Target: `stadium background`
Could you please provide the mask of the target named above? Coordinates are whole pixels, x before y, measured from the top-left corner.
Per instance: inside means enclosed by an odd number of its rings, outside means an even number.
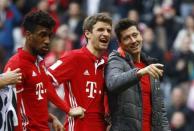
[[[83,21],[86,16],[94,14],[98,12],[105,12],[111,15],[113,19],[113,26],[121,18],[127,17],[138,22],[144,39],[143,46],[143,50],[149,55],[156,58],[165,65],[165,71],[164,76],[162,79],[161,87],[164,92],[165,102],[167,108],[168,116],[172,131],[194,131],[194,1],[192,0],[0,0],[0,71],[2,72],[4,66],[8,59],[16,52],[18,47],[21,47],[25,40],[24,37],[23,30],[21,27],[21,22],[25,14],[32,9],[40,9],[46,11],[51,15],[52,15],[56,22],[56,26],[54,30],[55,35],[51,43],[51,52],[47,55],[45,59],[47,66],[49,66],[57,60],[63,52],[70,50],[80,48],[86,44],[86,42],[82,33],[82,27]],[[51,103],[48,108],[52,112],[63,122],[65,114],[56,109]],[[113,31],[113,34],[107,54],[118,47],[117,42]],[[57,89],[59,95],[63,98],[63,87]]]

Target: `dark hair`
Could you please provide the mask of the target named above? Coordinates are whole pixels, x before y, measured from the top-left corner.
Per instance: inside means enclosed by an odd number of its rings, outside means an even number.
[[[101,21],[99,22],[104,22],[110,24],[112,27],[112,20],[110,16],[106,13],[98,13],[96,14],[88,17],[84,20],[83,27],[83,33],[86,29],[87,30],[91,32],[93,28],[93,24],[94,26],[97,22]]]
[[[137,22],[130,20],[126,18],[122,19],[115,25],[115,33],[120,43],[121,37],[121,32],[133,26],[135,26],[138,30],[138,27]]]
[[[23,24],[24,29],[30,31],[30,32],[34,32],[36,28],[38,25],[41,26],[51,29],[52,28],[55,26],[55,22],[53,18],[47,13],[43,11],[38,10],[35,10],[31,11],[26,15],[24,19]]]

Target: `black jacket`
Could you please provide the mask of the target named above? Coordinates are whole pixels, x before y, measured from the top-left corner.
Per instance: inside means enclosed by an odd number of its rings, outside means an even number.
[[[142,102],[141,87],[139,78],[137,76],[137,68],[135,68],[133,63],[132,58],[128,53],[125,58],[121,56],[118,52],[114,51],[110,54],[109,58],[105,73],[106,83],[108,90],[109,103],[110,107],[111,115],[112,126],[110,131],[142,131]],[[151,91],[152,97],[151,95],[152,105],[152,131],[170,131],[168,121],[166,115],[166,111],[164,106],[163,97],[162,93],[160,89],[160,83],[158,80],[151,78]],[[155,59],[146,56],[142,54],[141,59],[147,66],[155,61]]]

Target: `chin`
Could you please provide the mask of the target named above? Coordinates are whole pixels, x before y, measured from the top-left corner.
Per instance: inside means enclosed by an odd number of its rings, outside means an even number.
[[[38,54],[42,57],[45,57],[48,53],[49,52],[42,52]]]
[[[108,49],[108,45],[104,46],[102,46],[98,47],[105,50]]]
[[[104,48],[100,48],[101,51],[105,51],[109,48],[105,47]]]
[[[139,50],[138,52],[133,52],[130,54],[136,55],[140,54]]]

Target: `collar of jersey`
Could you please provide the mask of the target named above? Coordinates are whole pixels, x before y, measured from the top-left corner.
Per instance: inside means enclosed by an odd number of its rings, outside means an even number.
[[[37,56],[34,56],[30,54],[30,53],[26,51],[21,48],[19,48],[18,51],[19,55],[20,53],[21,58],[25,59],[32,62],[33,63],[35,63],[37,59]]]
[[[87,55],[94,61],[103,59],[103,57],[98,57],[100,58],[97,57],[89,51],[86,47],[87,46],[83,47],[82,48],[83,52]]]

